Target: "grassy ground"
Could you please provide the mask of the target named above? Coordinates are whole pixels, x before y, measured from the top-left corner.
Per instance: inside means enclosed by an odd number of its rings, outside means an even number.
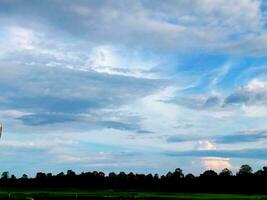
[[[70,199],[68,200],[77,199],[84,199],[107,200],[118,200],[116,199],[125,200],[129,200],[133,199],[142,200],[149,200],[153,199],[160,200],[175,199],[179,200],[183,199],[187,200],[191,199],[192,200],[205,200],[203,199],[212,200],[227,200],[225,199],[234,200],[257,200],[263,199],[267,200],[267,195],[250,195],[228,194],[196,194],[188,193],[190,194],[178,193],[171,193],[149,192],[126,192],[104,191],[45,191],[14,191],[8,192],[4,191],[0,191],[0,199],[35,199],[42,200],[46,199],[47,200],[51,199],[56,200],[63,200]]]

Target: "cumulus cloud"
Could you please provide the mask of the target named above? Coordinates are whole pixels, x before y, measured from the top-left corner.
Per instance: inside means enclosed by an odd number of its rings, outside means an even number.
[[[219,172],[220,171],[223,169],[227,168],[230,169],[232,168],[232,166],[230,162],[230,159],[228,158],[211,157],[210,157],[204,157],[206,158],[201,158],[201,161],[203,165],[206,170],[210,170],[211,169]]]
[[[216,112],[231,111],[230,106],[236,106],[242,110],[248,116],[260,116],[264,113],[260,112],[260,108],[266,107],[267,93],[267,86],[266,82],[256,78],[251,80],[246,84],[240,87],[228,95],[214,94],[208,94],[204,95],[204,94],[199,95],[193,94],[191,95],[181,94],[166,101],[167,102],[177,104],[192,109],[203,110],[207,110]]]
[[[225,105],[238,104],[245,104],[249,105],[258,104],[265,104],[267,97],[267,85],[266,83],[262,81],[257,79],[253,79],[245,86],[239,90],[228,96],[224,101]]]

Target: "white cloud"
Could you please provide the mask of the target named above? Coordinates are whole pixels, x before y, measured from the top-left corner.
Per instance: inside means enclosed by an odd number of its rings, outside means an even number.
[[[250,92],[258,91],[261,90],[265,90],[267,89],[267,85],[266,82],[264,82],[260,80],[256,79],[252,79],[244,88],[246,90]]]
[[[119,65],[115,54],[114,55],[114,50],[112,47],[106,46],[101,46],[93,49],[91,54],[89,57],[89,66],[94,69],[95,67],[97,70],[98,66],[99,68],[104,67],[116,68]]]
[[[250,117],[266,117],[267,115],[267,107],[265,106],[260,106],[254,105],[256,106],[250,105],[242,105],[241,109],[244,113],[245,116]]]
[[[19,48],[22,50],[33,50],[35,49],[35,45],[38,40],[33,30],[22,27],[16,26],[15,26],[13,27],[8,28],[11,44],[12,42],[15,47],[15,48]]]
[[[24,112],[19,110],[15,110],[11,109],[12,110],[0,110],[0,116],[2,119],[13,118],[17,118],[21,117],[25,115],[31,114],[33,113],[28,112]]]
[[[88,70],[93,70],[100,73],[105,73],[113,75],[118,75],[131,76],[139,78],[157,78],[153,73],[149,73],[149,70],[158,65],[159,63],[155,57],[151,58],[147,58],[141,59],[141,55],[136,51],[129,51],[125,49],[121,48],[117,48],[110,46],[95,46],[91,51],[85,64],[81,69]]]
[[[1,146],[3,147],[14,148],[33,149],[42,149],[53,150],[50,148],[54,147],[58,147],[60,145],[72,145],[77,144],[77,141],[72,140],[68,140],[57,138],[51,139],[51,138],[48,140],[41,140],[27,141],[9,140],[5,140],[1,141]]]
[[[216,149],[215,145],[211,142],[207,140],[201,140],[199,141],[198,141],[195,147],[196,150],[216,150]]]
[[[118,44],[124,46],[148,49],[155,51],[195,51],[195,49],[199,49],[207,51],[219,51],[252,53],[251,48],[257,47],[263,54],[263,49],[252,42],[252,47],[248,43],[248,38],[254,38],[256,40],[264,35],[264,14],[261,9],[261,1],[249,0],[234,0],[230,1],[218,0],[214,1],[208,0],[199,1],[193,0],[183,1],[155,1],[139,0],[137,1],[120,1],[114,2],[108,1],[86,2],[81,1],[65,3],[60,9],[54,10],[52,6],[46,9],[40,8],[37,4],[31,5],[39,12],[33,13],[25,6],[13,3],[9,3],[10,7],[16,11],[16,16],[10,14],[8,22],[12,25],[22,25],[21,21],[16,21],[17,16],[25,16],[25,25],[33,27],[37,32],[40,27],[45,28],[47,32],[57,31],[61,34],[66,34],[76,35],[86,44],[98,43],[102,45]],[[20,30],[18,36],[20,46],[26,49],[33,49],[31,38],[29,32],[24,30]],[[64,23],[61,22],[59,17],[54,16],[61,16],[68,20]],[[39,24],[35,22],[36,18],[40,20]],[[2,19],[2,23],[6,22]]]
[[[111,159],[112,158],[112,154],[103,152],[100,152],[98,153],[86,156],[77,155],[73,155],[63,154],[56,155],[57,159],[56,159],[58,163],[88,163],[88,162],[92,163],[101,161],[104,162]]]
[[[267,97],[267,86],[266,82],[262,81],[258,79],[252,79],[246,85],[242,87],[238,90],[234,92],[227,97],[225,99],[225,104],[228,105],[234,104],[247,105],[265,105]]]
[[[87,166],[101,167],[102,166],[110,166],[110,162],[111,163],[115,164],[113,165],[119,167],[121,163],[126,163],[124,164],[129,165],[129,163],[136,154],[128,152],[98,152],[90,153],[90,152],[85,155],[81,154],[76,155],[72,154],[64,154],[60,153],[58,155],[57,153],[54,155],[57,163],[72,163],[81,164]]]
[[[232,168],[232,164],[230,163],[230,159],[228,158],[211,157],[204,157],[206,158],[202,158],[201,161],[203,165],[206,170],[210,170],[210,169],[214,170],[218,172],[225,168],[231,169]]]

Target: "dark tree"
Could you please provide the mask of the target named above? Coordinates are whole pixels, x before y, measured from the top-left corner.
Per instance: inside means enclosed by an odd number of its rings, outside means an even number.
[[[265,166],[261,169],[263,170],[262,174],[263,176],[267,176],[267,167]]]
[[[120,172],[118,175],[119,178],[126,178],[127,176],[125,172]]]
[[[223,169],[219,174],[219,176],[232,176],[233,175],[231,171],[227,168]]]
[[[76,175],[74,171],[70,170],[68,170],[66,175],[69,176],[75,176]]]
[[[60,172],[60,173],[56,175],[59,177],[64,177],[65,176],[64,172]]]
[[[110,172],[112,173],[109,173],[108,177],[111,178],[116,178],[116,174],[114,172]]]
[[[192,174],[190,173],[186,175],[185,178],[191,180],[195,178],[196,177]]]
[[[187,174],[185,177],[180,168],[178,168],[173,171],[159,177],[159,174],[136,174],[132,172],[128,173],[122,172],[118,174],[112,172],[107,176],[102,172],[95,171],[93,172],[83,172],[77,175],[73,170],[68,170],[66,174],[62,172],[56,175],[49,173],[38,172],[34,178],[29,178],[25,173],[19,180],[13,175],[9,178],[9,172],[3,172],[0,181],[0,188],[17,188],[21,189],[25,188],[42,189],[62,189],[66,190],[74,188],[85,190],[106,190],[145,191],[152,191],[192,193],[202,192],[209,193],[235,193],[258,194],[267,194],[266,188],[267,178],[267,167],[264,167],[253,174],[252,168],[248,165],[242,165],[235,177],[229,169],[223,169],[218,176],[216,172],[212,170],[208,170],[199,176],[195,176],[192,174]]]
[[[16,180],[16,177],[13,173],[10,178],[12,180]]]
[[[217,173],[213,170],[209,170],[205,171],[202,175],[201,173],[201,176],[206,177],[216,177],[217,175]]]
[[[154,175],[154,179],[159,179],[159,175],[157,173]]]
[[[169,171],[166,175],[167,178],[171,178],[173,175],[173,173]]]
[[[36,179],[42,179],[46,178],[46,174],[41,172],[38,172],[36,175]]]
[[[248,176],[252,175],[253,171],[251,167],[250,166],[246,164],[247,165],[242,165],[237,173],[237,176]]]
[[[6,171],[2,173],[1,178],[4,179],[8,179],[9,177],[9,173],[10,172]]]
[[[183,174],[181,169],[180,168],[176,168],[178,169],[175,169],[174,173],[172,175],[176,178],[183,178],[184,176],[184,174]]]
[[[257,176],[262,176],[264,172],[262,171],[264,170],[259,170],[255,172],[254,175]]]
[[[105,173],[104,172],[100,172],[99,171],[98,176],[103,177],[105,177]]]
[[[24,179],[28,179],[28,176],[25,174],[23,174],[21,178]]]

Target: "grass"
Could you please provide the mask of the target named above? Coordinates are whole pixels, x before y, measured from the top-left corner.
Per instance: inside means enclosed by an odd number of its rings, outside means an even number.
[[[230,194],[213,194],[191,193],[174,193],[152,192],[141,192],[109,191],[105,190],[99,191],[78,191],[72,190],[70,191],[8,191],[0,191],[0,199],[36,199],[40,200],[47,199],[57,199],[61,200],[66,199],[98,199],[105,200],[109,199],[113,200],[117,199],[124,200],[129,200],[133,199],[142,200],[149,200],[153,199],[162,200],[173,200],[177,199],[192,200],[227,200],[225,199],[232,200],[267,200],[267,195],[252,195]]]

